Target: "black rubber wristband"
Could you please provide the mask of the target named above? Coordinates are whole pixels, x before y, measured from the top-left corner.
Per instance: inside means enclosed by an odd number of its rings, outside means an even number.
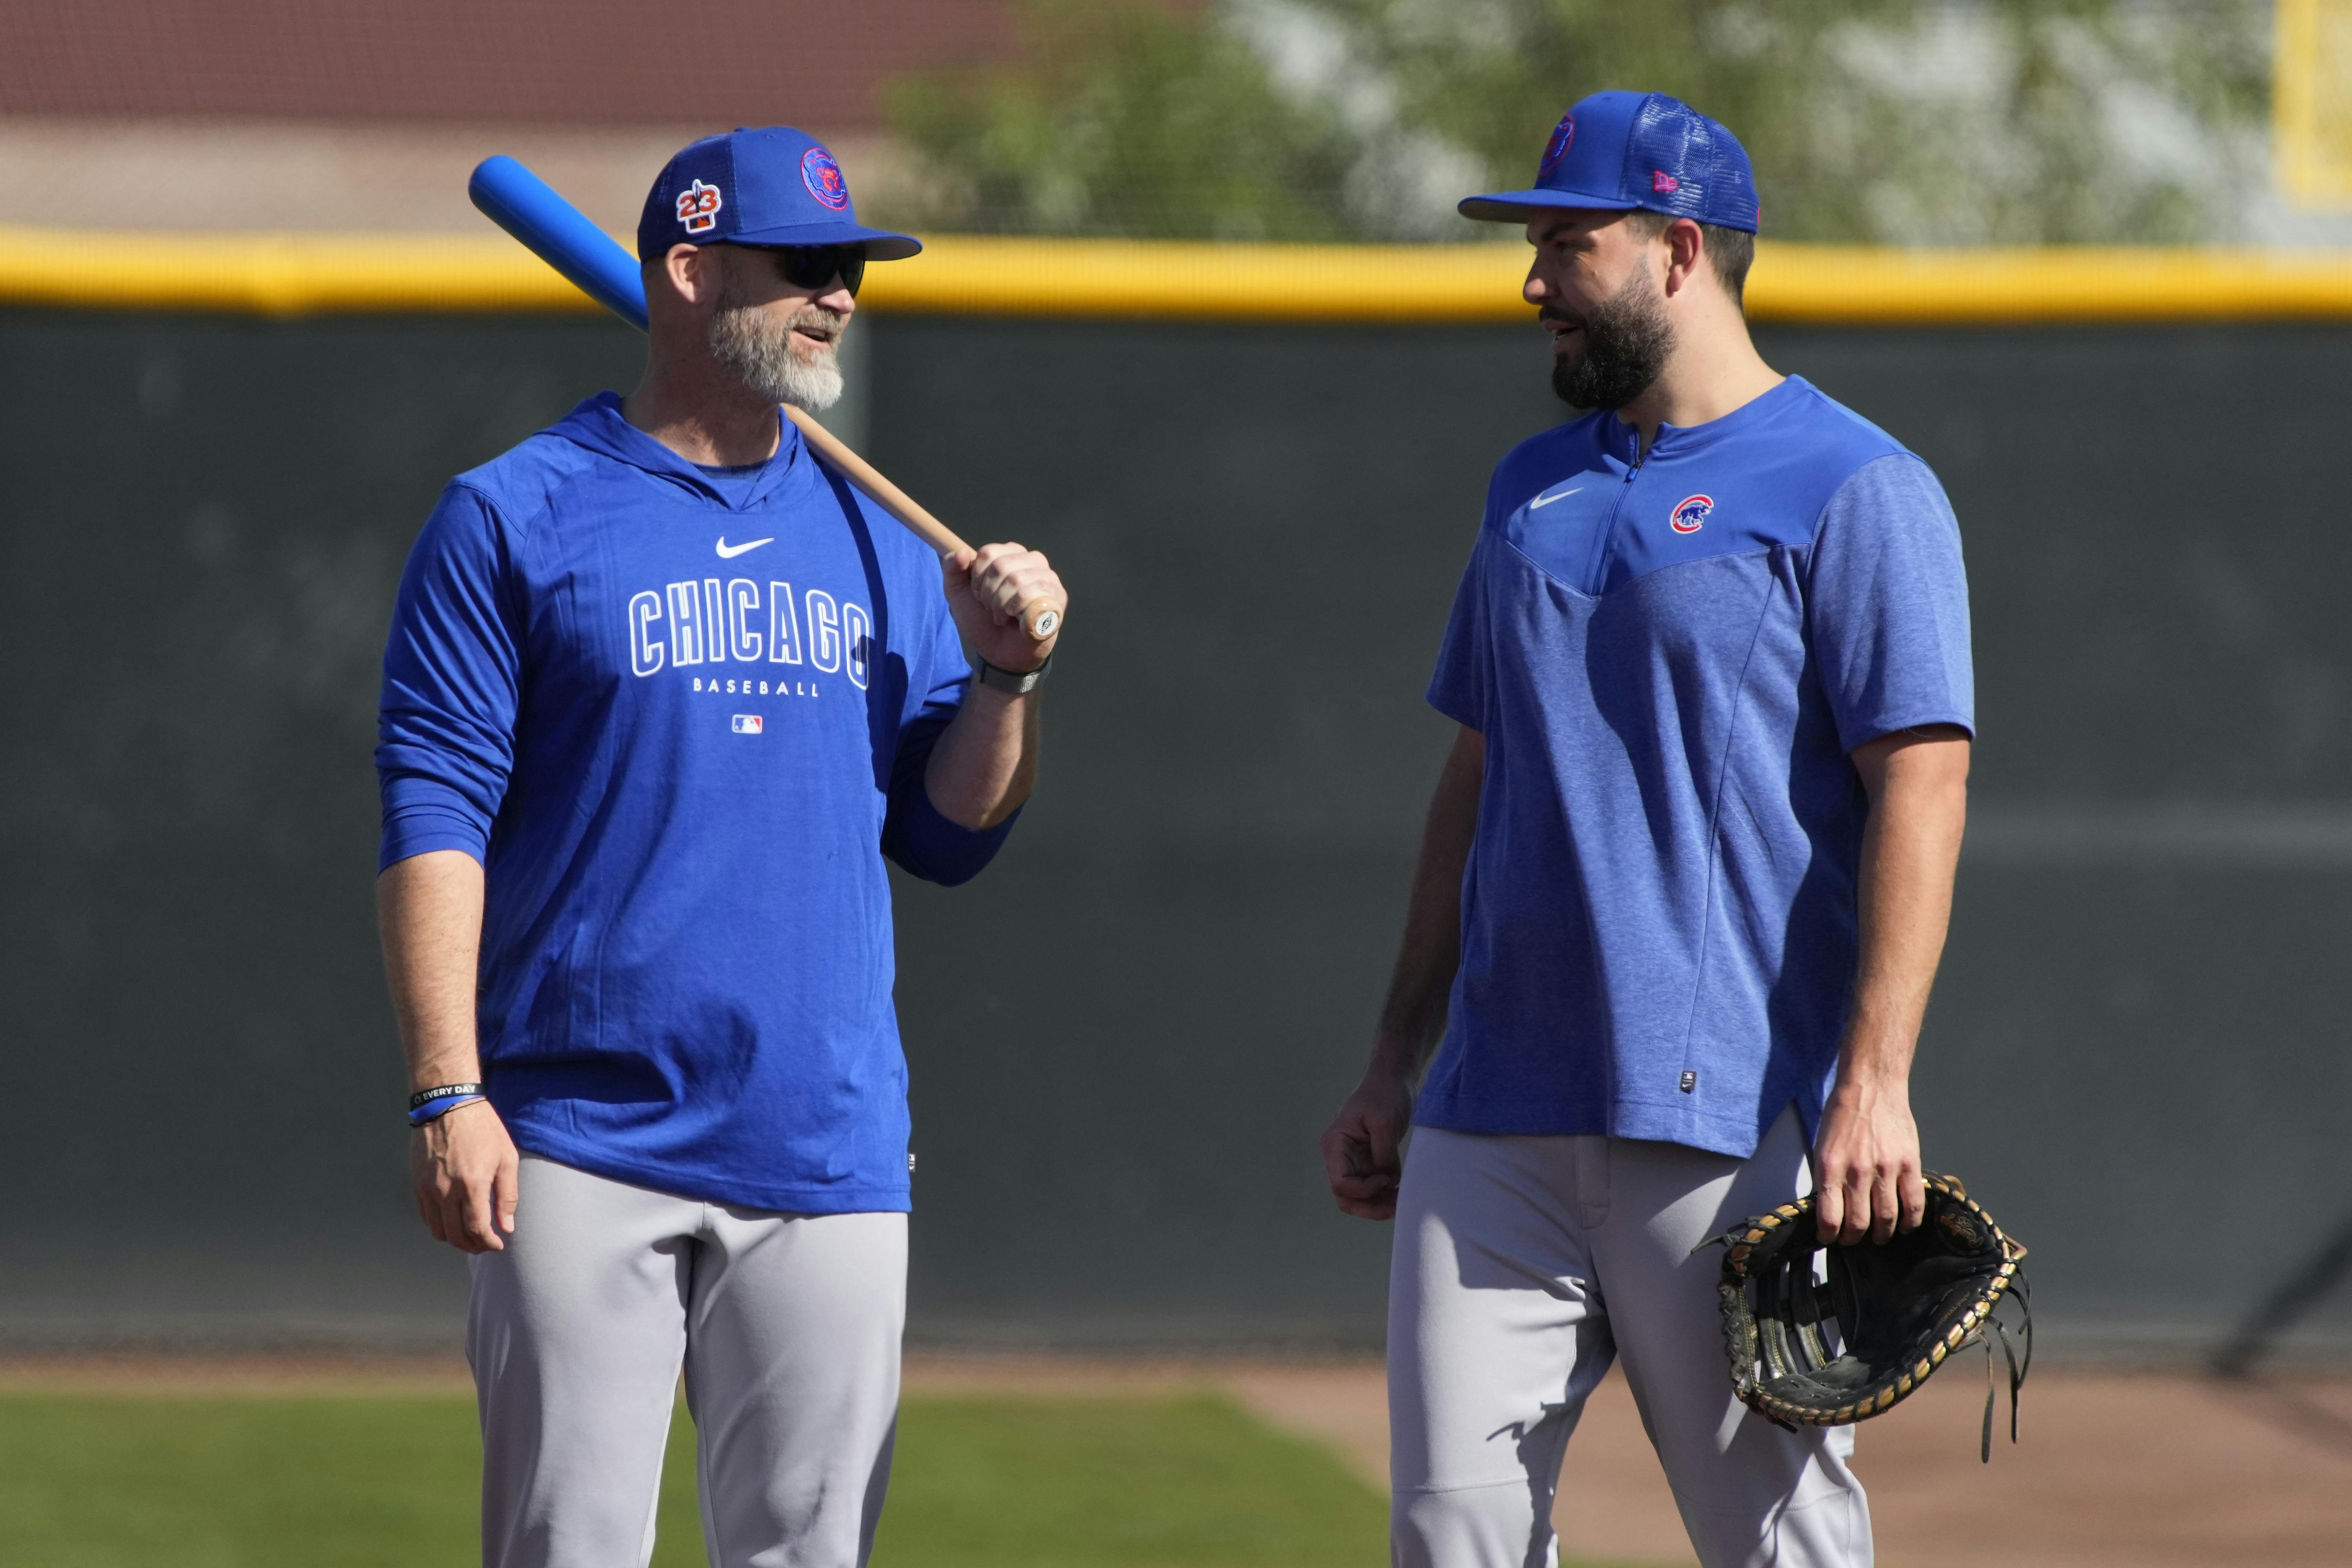
[[[478,1082],[440,1086],[418,1091],[410,1097],[407,1109],[412,1112],[441,1100],[461,1097],[482,1097],[487,1095],[486,1087]]]

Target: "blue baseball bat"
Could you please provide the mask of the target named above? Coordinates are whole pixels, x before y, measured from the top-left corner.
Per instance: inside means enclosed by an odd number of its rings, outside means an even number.
[[[468,182],[468,195],[478,210],[589,296],[642,331],[648,329],[648,312],[638,260],[515,158],[494,154],[477,166]],[[893,516],[945,556],[969,548],[960,537],[801,409],[787,405],[782,409],[813,447]],[[1023,608],[1022,622],[1034,640],[1044,642],[1060,627],[1062,607],[1042,599]]]
[[[647,328],[647,309],[638,263],[567,200],[520,163],[504,154],[484,159],[469,178],[468,195],[478,210],[592,298],[642,331]]]

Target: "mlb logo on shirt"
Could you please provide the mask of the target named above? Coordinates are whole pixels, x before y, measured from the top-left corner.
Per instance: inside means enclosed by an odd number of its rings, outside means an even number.
[[[763,717],[756,714],[736,714],[731,717],[731,726],[733,732],[740,734],[760,734],[763,732]]]

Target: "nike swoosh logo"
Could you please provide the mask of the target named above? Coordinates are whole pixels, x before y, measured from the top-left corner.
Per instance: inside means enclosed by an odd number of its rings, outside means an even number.
[[[731,559],[773,542],[773,536],[730,547],[723,536],[718,542],[716,546],[717,553],[721,559]]]
[[[1580,492],[1583,487],[1580,486],[1550,495],[1539,497],[1528,503],[1528,510],[1535,510],[1549,504],[1554,501]]]

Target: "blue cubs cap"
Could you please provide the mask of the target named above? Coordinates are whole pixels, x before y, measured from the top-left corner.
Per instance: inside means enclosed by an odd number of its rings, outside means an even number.
[[[919,254],[922,244],[911,237],[863,226],[856,220],[845,177],[827,149],[797,128],[742,129],[697,141],[673,156],[653,184],[637,229],[639,260],[658,258],[677,243],[784,247],[861,244],[869,260],[899,260]]]
[[[1610,89],[1579,101],[1559,123],[1543,152],[1533,188],[1472,196],[1457,204],[1462,216],[1476,220],[1526,222],[1537,210],[1559,208],[1644,209],[1755,234],[1759,212],[1749,159],[1735,136],[1726,127],[1664,94]]]

